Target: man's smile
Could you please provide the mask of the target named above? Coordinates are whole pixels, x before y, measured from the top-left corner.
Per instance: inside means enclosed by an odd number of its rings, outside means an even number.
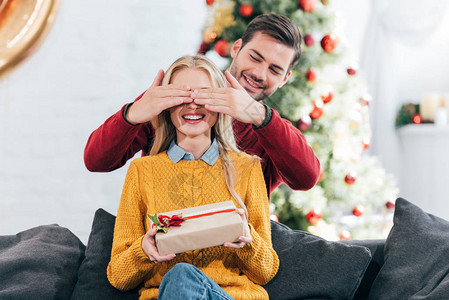
[[[243,77],[245,84],[246,82],[245,87],[251,91],[255,92],[260,90],[265,89],[265,85],[264,85],[257,81],[252,78],[252,76],[248,75],[247,75],[243,73],[242,75],[242,79]]]

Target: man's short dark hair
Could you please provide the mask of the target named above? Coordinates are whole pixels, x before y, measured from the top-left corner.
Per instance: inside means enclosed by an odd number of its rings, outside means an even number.
[[[271,13],[259,15],[249,23],[245,32],[242,37],[242,47],[252,39],[255,33],[260,32],[269,36],[294,49],[294,56],[288,70],[289,72],[298,62],[301,55],[301,42],[302,38],[298,26],[290,19],[282,15]]]

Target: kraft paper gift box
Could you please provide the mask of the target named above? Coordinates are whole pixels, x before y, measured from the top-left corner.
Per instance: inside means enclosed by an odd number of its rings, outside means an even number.
[[[210,247],[221,245],[225,242],[236,242],[238,238],[244,234],[243,222],[240,216],[235,210],[236,207],[232,201],[227,201],[190,208],[167,212],[157,214],[160,215],[165,215],[170,217],[181,214],[184,219],[181,226],[169,226],[166,233],[158,231],[155,237],[156,245],[160,255],[165,255],[173,253],[177,253]]]

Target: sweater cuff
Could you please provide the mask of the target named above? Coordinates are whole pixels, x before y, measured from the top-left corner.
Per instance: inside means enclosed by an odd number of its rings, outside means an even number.
[[[270,108],[265,104],[263,104],[266,109],[266,113],[265,118],[262,124],[259,126],[252,125],[253,127],[253,129],[260,129],[264,127],[271,121],[273,113],[272,112],[271,108]]]
[[[144,237],[144,235],[137,240],[136,241],[131,247],[133,253],[138,259],[141,263],[146,264],[153,264],[154,262],[150,260],[150,259],[143,250],[142,247],[142,241]]]
[[[259,236],[255,234],[255,230],[252,224],[249,223],[248,225],[250,228],[250,234],[253,242],[245,244],[243,248],[237,249],[236,248],[236,253],[241,259],[245,261],[247,260],[254,255],[254,247],[258,248]]]

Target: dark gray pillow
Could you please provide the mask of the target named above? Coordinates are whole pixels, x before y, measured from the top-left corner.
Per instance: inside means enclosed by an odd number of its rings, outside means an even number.
[[[293,230],[282,224],[271,221],[273,246],[279,257],[281,263],[277,274],[265,287],[271,299],[352,299],[372,258],[370,252],[366,247],[344,244],[340,242],[330,242],[309,233],[297,230]]]
[[[423,210],[404,199],[398,198],[396,202],[394,217],[394,225],[385,243],[384,256],[385,262],[373,284],[368,299],[374,299],[378,300],[387,299],[449,299],[449,222],[445,220],[424,212]]]
[[[91,232],[88,240],[88,244],[85,253],[85,258],[80,267],[78,273],[78,281],[76,285],[71,299],[74,300],[101,300],[106,299],[110,300],[117,299],[139,299],[138,289],[126,292],[122,292],[114,288],[108,281],[106,272],[111,253],[115,220],[116,217],[102,209],[98,209],[95,214]]]
[[[353,300],[365,300],[368,296],[372,285],[384,262],[383,253],[384,253],[385,239],[372,239],[370,240],[356,240],[340,241],[343,243],[351,245],[357,245],[366,247],[370,250],[372,258],[366,270],[358,288],[354,296]]]
[[[56,225],[46,225],[33,228],[14,235],[0,236],[0,299],[69,299],[76,282],[78,269],[84,257],[85,246],[76,236],[67,229]]]

